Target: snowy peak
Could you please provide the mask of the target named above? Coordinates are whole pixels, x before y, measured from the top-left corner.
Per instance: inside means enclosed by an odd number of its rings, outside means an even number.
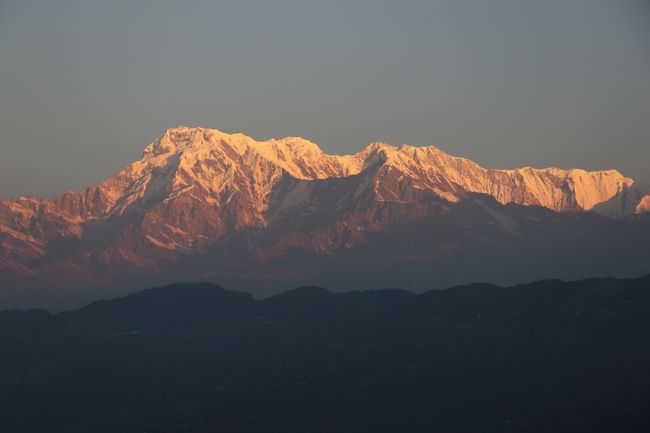
[[[158,203],[183,195],[217,206],[223,205],[236,196],[245,196],[257,213],[267,209],[270,192],[283,175],[309,181],[354,176],[373,168],[378,168],[377,176],[392,180],[391,172],[399,173],[395,178],[408,179],[413,188],[431,191],[449,202],[457,202],[469,193],[488,194],[503,204],[535,205],[558,211],[594,210],[607,216],[618,217],[646,209],[646,204],[640,202],[643,196],[635,198],[635,211],[620,212],[616,206],[601,206],[632,186],[633,181],[614,170],[588,172],[580,169],[565,170],[556,168],[537,169],[528,167],[509,170],[487,169],[468,159],[452,156],[433,146],[392,145],[377,142],[352,155],[328,155],[314,143],[299,137],[291,137],[259,141],[240,133],[230,134],[214,129],[180,126],[165,131],[161,137],[146,146],[142,158],[124,169],[116,176],[82,193],[68,193],[55,200],[56,206],[66,209],[67,217],[85,219],[137,209],[141,212]]]
[[[82,192],[65,193],[51,201],[25,197],[6,205],[16,216],[46,212],[68,222],[79,222],[132,212],[142,213],[181,197],[221,210],[233,200],[247,203],[253,221],[263,221],[262,214],[270,207],[271,191],[283,176],[309,181],[349,177],[368,172],[364,185],[373,187],[383,199],[409,201],[398,192],[410,188],[430,191],[450,202],[458,202],[469,193],[488,194],[503,204],[535,205],[558,211],[593,210],[604,215],[617,218],[648,211],[649,194],[633,186],[633,181],[614,170],[588,172],[580,169],[565,170],[556,168],[537,169],[528,167],[510,170],[487,169],[468,159],[452,156],[433,146],[391,145],[377,142],[352,155],[328,155],[314,143],[299,137],[291,137],[258,141],[241,133],[230,134],[214,129],[179,126],[168,130],[145,148],[141,159],[128,166],[115,176]],[[389,185],[393,180],[401,182],[408,180],[408,185],[396,188]],[[390,194],[382,194],[382,188],[391,189]]]
[[[311,180],[333,178],[357,175],[369,167],[385,165],[414,180],[417,187],[436,191],[455,202],[463,192],[489,194],[502,203],[515,203],[525,205],[537,205],[558,211],[577,210],[590,210],[620,193],[624,188],[632,185],[633,181],[614,170],[588,172],[580,169],[565,170],[556,168],[535,169],[529,167],[511,170],[486,169],[468,159],[451,156],[433,146],[418,147],[407,145],[394,146],[383,143],[373,143],[356,154],[339,156],[325,154],[316,144],[299,137],[294,137],[257,141],[243,134],[228,134],[214,129],[178,127],[168,130],[156,141],[147,146],[143,155],[143,161],[159,163],[174,154],[181,154],[181,166],[188,167],[210,160],[217,161],[227,159],[236,164],[264,163],[280,168],[297,179]]]
[[[523,168],[506,170],[484,168],[469,159],[452,156],[435,147],[373,143],[353,155],[329,155],[313,143],[298,136],[258,141],[243,134],[229,134],[214,129],[179,127],[169,129],[145,148],[141,158],[106,180],[83,191],[63,193],[51,201],[28,196],[13,200],[0,200],[0,280],[9,282],[9,275],[20,288],[31,280],[36,288],[44,281],[64,287],[112,285],[122,278],[166,275],[172,279],[230,277],[283,281],[287,278],[313,283],[304,273],[310,267],[326,276],[349,260],[360,260],[339,274],[354,275],[361,269],[372,269],[372,277],[380,263],[388,267],[405,262],[434,263],[439,259],[450,260],[465,251],[487,251],[484,260],[492,259],[491,245],[525,245],[527,251],[556,246],[565,241],[584,243],[602,226],[616,228],[628,225],[591,215],[555,214],[525,206],[540,206],[558,212],[594,211],[613,218],[647,220],[634,214],[650,211],[650,191],[614,170],[598,171]],[[647,249],[645,234],[626,230],[624,234]],[[300,262],[314,259],[313,266],[293,266],[295,257]],[[331,268],[319,268],[324,257],[332,257]],[[565,236],[578,228],[583,234],[574,238]],[[614,231],[612,247],[622,244]],[[460,273],[464,275],[468,264],[460,263]],[[495,264],[510,262],[504,255]],[[586,246],[589,253],[603,249]],[[340,252],[345,256],[344,263],[335,256]],[[286,267],[277,265],[287,258]]]
[[[142,161],[158,161],[160,157],[167,157],[174,154],[183,154],[186,162],[226,159],[243,162],[254,159],[262,159],[283,169],[296,178],[305,179],[322,179],[359,173],[353,158],[327,155],[314,143],[299,137],[288,137],[263,141],[257,141],[243,134],[228,134],[214,129],[194,128],[180,126],[168,130],[158,139],[146,147]]]
[[[609,216],[613,218],[621,218],[632,215],[650,212],[650,185],[634,183],[630,185],[626,185],[616,194],[608,200],[601,202],[594,206],[593,210],[601,214]]]
[[[374,144],[358,155],[376,152],[382,156],[384,164],[415,180],[418,187],[435,191],[450,201],[457,201],[464,192],[487,194],[504,204],[511,203],[542,206],[557,211],[582,210],[591,210],[595,206],[610,199],[627,187],[632,186],[633,180],[625,177],[615,170],[589,172],[579,169],[566,170],[555,168],[536,169],[528,167],[514,170],[486,169],[472,161],[464,158],[451,156],[433,146],[418,147],[407,145],[397,147],[383,144]]]

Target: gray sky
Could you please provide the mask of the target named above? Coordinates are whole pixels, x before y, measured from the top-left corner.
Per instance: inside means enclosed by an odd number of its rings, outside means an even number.
[[[0,0],[0,196],[7,198],[29,193],[49,197],[66,190],[79,190],[109,176],[139,157],[146,144],[166,128],[181,124],[216,128],[228,132],[243,132],[257,139],[299,134],[332,153],[353,153],[373,141],[419,145],[434,144],[449,153],[466,156],[487,167],[549,166],[593,168],[616,168],[639,181],[650,181],[650,6],[646,0],[588,0],[308,1],[111,1]]]

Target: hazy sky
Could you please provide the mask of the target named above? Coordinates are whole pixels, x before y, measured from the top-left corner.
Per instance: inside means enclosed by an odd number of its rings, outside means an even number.
[[[139,156],[146,145],[166,128],[181,124],[216,128],[228,132],[243,132],[259,140],[297,134],[318,143],[326,152],[353,153],[373,141],[421,145],[434,144],[449,153],[466,156],[488,167],[544,166],[581,167],[591,169],[616,168],[636,179],[650,182],[650,2],[643,0],[591,0],[307,1],[122,1],[0,0],[0,197],[14,197],[29,193],[50,197],[59,192],[83,188],[112,175]]]

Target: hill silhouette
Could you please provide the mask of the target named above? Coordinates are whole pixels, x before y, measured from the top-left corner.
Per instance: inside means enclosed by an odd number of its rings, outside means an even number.
[[[476,284],[418,294],[395,289],[368,292],[332,293],[323,288],[305,287],[262,300],[210,284],[174,284],[56,314],[41,310],[0,312],[0,424],[3,432],[288,432],[433,431],[456,432],[638,432],[650,430],[650,276],[626,280],[609,278],[567,282],[551,280],[504,288],[485,284]]]

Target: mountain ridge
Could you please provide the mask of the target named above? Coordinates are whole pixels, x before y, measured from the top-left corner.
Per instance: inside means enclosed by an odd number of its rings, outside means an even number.
[[[451,156],[434,146],[392,145],[380,142],[374,142],[355,154],[343,155],[330,155],[325,153],[314,143],[299,137],[288,137],[263,141],[257,141],[241,133],[229,134],[213,129],[179,126],[166,130],[160,138],[146,146],[141,159],[127,166],[116,175],[82,191],[63,193],[50,200],[29,196],[22,196],[15,200],[2,199],[3,202],[51,202],[65,213],[77,214],[66,203],[74,196],[81,201],[92,202],[91,197],[103,194],[115,206],[114,192],[127,189],[120,182],[128,175],[139,174],[144,169],[155,169],[154,179],[161,175],[164,168],[175,168],[186,172],[192,165],[216,156],[209,151],[221,150],[219,157],[232,156],[233,151],[244,157],[251,149],[260,157],[279,166],[295,178],[309,180],[356,175],[375,163],[381,162],[376,158],[384,158],[383,163],[406,171],[420,161],[429,169],[433,163],[439,169],[455,165],[461,170],[478,169],[493,175],[525,177],[527,175],[556,177],[574,184],[566,187],[571,188],[588,177],[595,187],[600,183],[604,190],[595,198],[592,191],[578,191],[576,204],[580,210],[589,210],[596,204],[611,198],[625,186],[631,186],[634,182],[614,169],[589,171],[581,169],[562,169],[555,167],[539,168],[525,167],[513,169],[486,169],[466,158]],[[559,203],[546,202],[533,194],[540,203],[529,203],[518,197],[500,199],[500,193],[465,182],[456,174],[445,170],[445,176],[462,185],[469,192],[487,193],[503,203],[536,204],[556,210],[568,210]],[[185,158],[175,162],[174,157],[187,151],[192,158]],[[85,218],[95,216],[82,211],[78,217]],[[137,191],[141,181],[128,186]],[[159,156],[171,157],[164,160],[165,165],[160,164]],[[111,211],[122,211],[123,207],[119,206]],[[98,211],[107,210],[100,207]]]
[[[141,157],[113,177],[79,192],[67,192],[49,200],[23,196],[16,200],[0,200],[0,273],[8,282],[3,291],[20,292],[23,287],[52,286],[73,288],[110,285],[126,276],[146,280],[174,268],[178,279],[194,271],[197,278],[219,278],[226,274],[235,279],[257,273],[257,278],[310,285],[321,281],[307,275],[322,264],[295,265],[304,258],[294,258],[291,266],[277,265],[301,250],[330,261],[370,244],[374,239],[399,231],[399,225],[413,227],[422,219],[441,228],[430,227],[431,245],[404,245],[398,258],[387,244],[380,247],[384,254],[375,265],[396,266],[405,262],[438,263],[506,236],[501,242],[512,243],[513,238],[534,236],[532,224],[540,218],[547,223],[559,219],[567,230],[581,215],[610,232],[650,206],[650,192],[636,188],[634,181],[614,170],[596,171],[522,168],[510,170],[486,169],[468,159],[451,156],[436,147],[394,146],[377,142],[352,155],[328,155],[312,142],[295,136],[259,142],[243,134],[227,134],[215,129],[179,127],[169,129],[146,147]],[[600,222],[586,215],[591,211],[611,217],[612,222]],[[400,243],[418,234],[414,233],[389,241]],[[560,230],[551,224],[547,230]]]

